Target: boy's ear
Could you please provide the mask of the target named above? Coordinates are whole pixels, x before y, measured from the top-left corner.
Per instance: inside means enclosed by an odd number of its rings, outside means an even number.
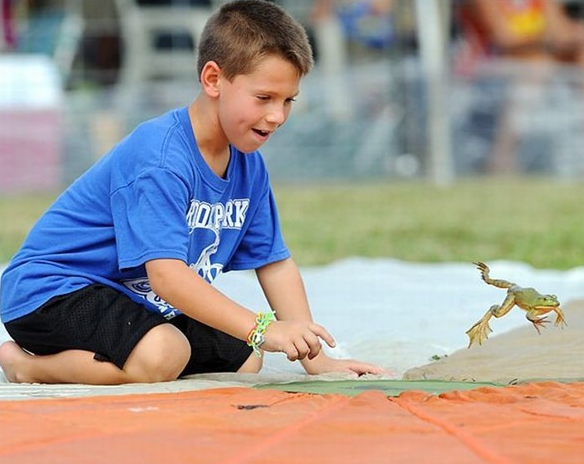
[[[208,61],[204,66],[201,72],[200,81],[201,81],[201,85],[205,93],[211,97],[217,97],[219,94],[219,82],[221,75],[221,69],[216,62],[212,61]]]

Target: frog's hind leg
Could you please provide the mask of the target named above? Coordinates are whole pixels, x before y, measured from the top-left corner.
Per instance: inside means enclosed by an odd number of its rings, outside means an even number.
[[[514,284],[505,280],[499,279],[494,279],[490,278],[489,274],[490,270],[488,266],[484,263],[479,261],[474,263],[477,267],[477,268],[481,273],[481,277],[483,281],[490,285],[500,288],[509,288],[516,284]]]
[[[499,307],[499,305],[493,305],[477,323],[475,323],[469,330],[465,331],[469,338],[469,343],[468,348],[472,347],[472,344],[476,342],[480,345],[482,345],[482,342],[488,338],[488,336],[492,331],[489,324],[489,321],[493,314],[493,310]]]
[[[507,314],[513,307],[515,303],[514,295],[510,294],[509,293],[501,305],[492,305],[482,318],[469,329],[466,333],[469,337],[469,343],[468,348],[470,348],[474,342],[477,342],[480,346],[483,341],[487,339],[492,330],[488,324],[492,316],[499,318]]]

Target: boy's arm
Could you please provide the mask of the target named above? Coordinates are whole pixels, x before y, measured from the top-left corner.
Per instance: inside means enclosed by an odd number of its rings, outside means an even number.
[[[246,340],[249,333],[255,327],[256,313],[236,303],[221,293],[192,270],[183,261],[172,259],[156,259],[146,263],[146,269],[152,289],[161,298],[184,314],[205,324],[229,334],[241,340]],[[307,310],[302,317],[283,321],[276,321],[270,324],[262,349],[272,352],[284,352],[291,361],[316,356],[320,349],[319,337],[331,345],[335,343],[326,330],[320,326],[311,322]]]
[[[272,309],[275,310],[278,321],[303,321],[313,323],[308,301],[300,273],[293,259],[289,258],[284,260],[272,263],[261,268],[256,271],[261,286]],[[304,368],[309,374],[316,374],[334,371],[349,371],[357,374],[370,373],[380,373],[384,370],[374,365],[352,360],[342,360],[332,359],[319,349],[316,356],[308,356],[300,360]],[[333,348],[335,340],[322,337]],[[272,330],[271,324],[266,331],[266,341]]]
[[[228,298],[199,276],[182,261],[173,259],[158,259],[146,262],[146,269],[152,289],[159,297],[179,310],[184,314],[205,324],[229,334],[241,340],[245,340],[255,324],[256,314]]]

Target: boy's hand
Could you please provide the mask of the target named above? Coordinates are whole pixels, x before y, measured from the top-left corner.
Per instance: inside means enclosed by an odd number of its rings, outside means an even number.
[[[310,374],[322,374],[330,372],[345,372],[350,373],[357,377],[366,374],[382,375],[380,374],[395,376],[396,373],[376,365],[351,359],[334,359],[324,355],[324,354],[319,357],[318,362],[308,363],[304,363],[305,370]]]
[[[325,328],[315,323],[306,321],[275,321],[269,325],[265,333],[265,341],[262,345],[262,349],[269,352],[284,352],[290,361],[301,360],[307,358],[312,359],[318,355],[321,349],[320,339],[324,340],[332,349],[336,344],[333,338]]]

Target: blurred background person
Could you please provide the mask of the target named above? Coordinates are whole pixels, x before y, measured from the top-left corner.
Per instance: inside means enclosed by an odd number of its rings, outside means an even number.
[[[468,0],[460,3],[459,14],[470,45],[474,47],[476,53],[487,56],[499,56],[524,60],[554,61],[584,65],[584,24],[579,20],[569,17],[563,3],[557,0]]]
[[[526,117],[545,106],[542,99],[547,97],[546,92],[552,80],[562,75],[571,80],[581,81],[581,73],[584,68],[584,23],[579,19],[568,16],[566,5],[558,0],[463,0],[458,2],[455,12],[464,38],[463,45],[458,51],[455,63],[456,72],[467,74],[472,74],[476,66],[493,64],[490,71],[494,84],[490,86],[493,91],[493,101],[487,103],[497,112],[492,155],[487,164],[487,171],[511,173],[518,169],[517,153],[520,135],[527,130]]]

